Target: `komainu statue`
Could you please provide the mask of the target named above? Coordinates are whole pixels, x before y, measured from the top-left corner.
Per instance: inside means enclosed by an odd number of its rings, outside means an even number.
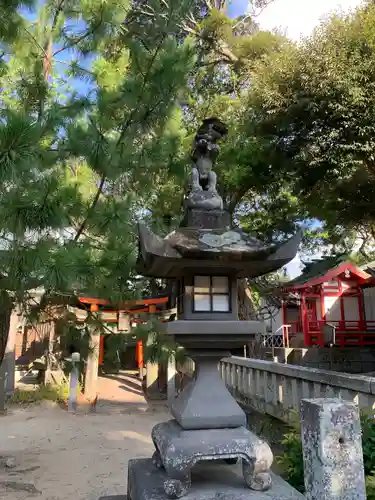
[[[228,130],[225,124],[218,119],[213,117],[204,120],[202,124],[198,130],[194,140],[194,147],[192,153],[193,166],[190,177],[189,190],[186,200],[188,208],[194,208],[210,210],[223,210],[223,201],[217,192],[216,186],[217,178],[216,174],[212,169],[216,159],[220,151],[220,146],[216,143],[227,134]]]

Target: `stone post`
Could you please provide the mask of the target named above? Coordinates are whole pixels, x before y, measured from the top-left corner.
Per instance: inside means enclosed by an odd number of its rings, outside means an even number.
[[[159,365],[154,363],[150,362],[146,363],[146,394],[151,397],[159,392],[158,387],[158,385]]]
[[[173,402],[176,396],[176,362],[174,357],[170,359],[169,359],[168,363],[167,372],[167,395],[168,403],[170,406]]]
[[[366,500],[365,482],[360,420],[358,408],[351,402],[334,399],[310,399],[301,401],[301,430],[302,438],[306,496],[307,500]]]
[[[80,361],[80,353],[72,353],[72,368],[70,376],[69,396],[68,407],[69,412],[75,413],[77,408],[77,397],[79,381],[79,367],[78,365]]]

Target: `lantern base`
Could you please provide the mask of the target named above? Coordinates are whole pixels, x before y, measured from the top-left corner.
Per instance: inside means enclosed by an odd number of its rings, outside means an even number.
[[[269,472],[273,459],[273,455],[270,446],[244,427],[240,427],[233,429],[218,429],[188,430],[184,429],[174,420],[158,424],[153,428],[151,436],[156,450],[153,457],[155,467],[165,469],[167,477],[164,483],[164,490],[169,498],[179,498],[188,493],[191,485],[191,470],[196,463],[201,461],[224,460],[229,464],[235,463],[238,459],[242,459],[242,465],[243,485],[253,490],[264,491],[270,488],[271,480]]]
[[[272,481],[272,489],[265,492],[249,490],[243,480],[240,464],[229,466],[218,461],[213,463],[207,462],[197,464],[192,471],[192,487],[183,500],[301,500],[305,500],[304,496],[295,490],[281,478],[271,473]],[[164,490],[164,484],[167,479],[166,470],[155,468],[150,459],[133,459],[128,461],[128,491],[126,497],[102,498],[98,500],[165,500],[169,498]]]

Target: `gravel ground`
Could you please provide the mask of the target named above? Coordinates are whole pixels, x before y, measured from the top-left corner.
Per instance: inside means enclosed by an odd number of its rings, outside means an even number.
[[[0,418],[0,497],[9,500],[25,500],[31,498],[38,498],[42,500],[96,500],[109,495],[124,495],[126,491],[128,459],[135,457],[150,457],[153,452],[153,446],[150,436],[151,428],[158,422],[169,418],[165,405],[147,406],[136,380],[121,375],[110,379],[101,379],[100,384],[100,394],[96,413],[72,415],[55,406],[45,404],[24,409],[11,409],[8,415]]]

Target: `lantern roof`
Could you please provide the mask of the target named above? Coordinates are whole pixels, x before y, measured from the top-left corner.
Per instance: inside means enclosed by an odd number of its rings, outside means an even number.
[[[227,272],[240,277],[254,278],[275,271],[289,262],[295,257],[301,240],[302,233],[298,233],[284,243],[268,245],[247,234],[239,229],[231,230],[224,229],[208,230],[200,228],[181,228],[162,238],[155,234],[143,223],[139,223],[139,253],[137,267],[139,272],[148,277],[169,278],[179,278],[187,269],[190,273],[194,269],[203,269],[211,274]]]

